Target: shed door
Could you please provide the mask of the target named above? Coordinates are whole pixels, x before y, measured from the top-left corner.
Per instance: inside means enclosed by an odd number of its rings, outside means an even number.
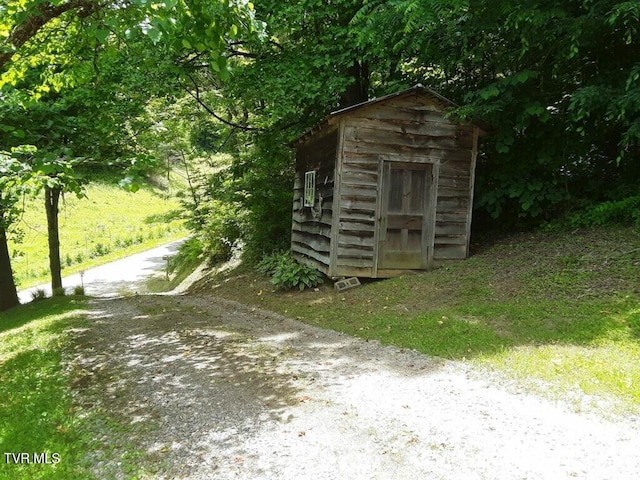
[[[432,260],[435,214],[435,195],[433,168],[433,164],[423,164],[386,162],[383,166],[383,177],[381,215],[379,227],[378,269],[426,269]]]

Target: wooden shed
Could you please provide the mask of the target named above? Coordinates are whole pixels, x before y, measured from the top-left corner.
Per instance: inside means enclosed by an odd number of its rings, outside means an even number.
[[[331,113],[322,123],[293,142],[296,156],[291,247],[295,257],[300,261],[314,266],[330,277],[348,276],[383,278],[437,267],[446,262],[464,259],[468,256],[478,136],[482,133],[478,125],[467,123],[456,123],[444,117],[446,112],[454,103],[418,83],[415,87],[387,96],[378,98]]]

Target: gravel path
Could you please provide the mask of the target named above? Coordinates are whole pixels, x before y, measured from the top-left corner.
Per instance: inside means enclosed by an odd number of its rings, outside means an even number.
[[[166,479],[459,479],[516,480],[551,479],[636,480],[640,474],[640,418],[633,416],[604,419],[591,410],[575,414],[576,404],[553,403],[523,391],[496,374],[481,372],[460,363],[444,361],[319,329],[280,316],[227,301],[196,295],[160,295],[95,299],[90,303],[90,328],[77,334],[76,364],[79,403],[115,414],[135,432],[128,440],[145,453],[138,461],[146,467],[149,478]],[[130,478],[118,463],[122,450],[107,447],[114,440],[107,432],[93,456],[99,478]]]

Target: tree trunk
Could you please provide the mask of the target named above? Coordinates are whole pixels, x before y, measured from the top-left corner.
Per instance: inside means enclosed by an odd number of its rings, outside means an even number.
[[[4,311],[19,305],[19,301],[14,280],[7,241],[6,232],[0,220],[0,312]]]
[[[340,97],[340,107],[345,108],[368,100],[369,86],[370,82],[369,78],[370,74],[367,62],[361,63],[358,61],[354,61],[353,65],[347,69],[347,75],[354,80]]]
[[[54,296],[57,290],[62,288],[61,272],[60,251],[59,231],[58,224],[58,206],[61,190],[59,187],[51,187],[45,186],[45,205],[47,220],[49,255],[49,259],[51,278],[51,285]]]

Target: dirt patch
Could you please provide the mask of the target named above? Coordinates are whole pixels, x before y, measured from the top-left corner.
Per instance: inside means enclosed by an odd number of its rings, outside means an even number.
[[[498,376],[462,365],[312,327],[275,314],[202,295],[164,296],[92,300],[89,317],[90,327],[77,335],[76,357],[72,360],[77,377],[77,402],[88,410],[98,408],[126,426],[127,441],[115,438],[116,432],[106,426],[92,456],[98,478],[130,478],[132,461],[150,478],[229,479],[372,479],[564,479],[633,479],[640,470],[640,419],[636,417],[605,419],[590,408],[577,414],[591,399],[553,403],[525,392]],[[134,459],[122,460],[130,446],[142,453]]]

